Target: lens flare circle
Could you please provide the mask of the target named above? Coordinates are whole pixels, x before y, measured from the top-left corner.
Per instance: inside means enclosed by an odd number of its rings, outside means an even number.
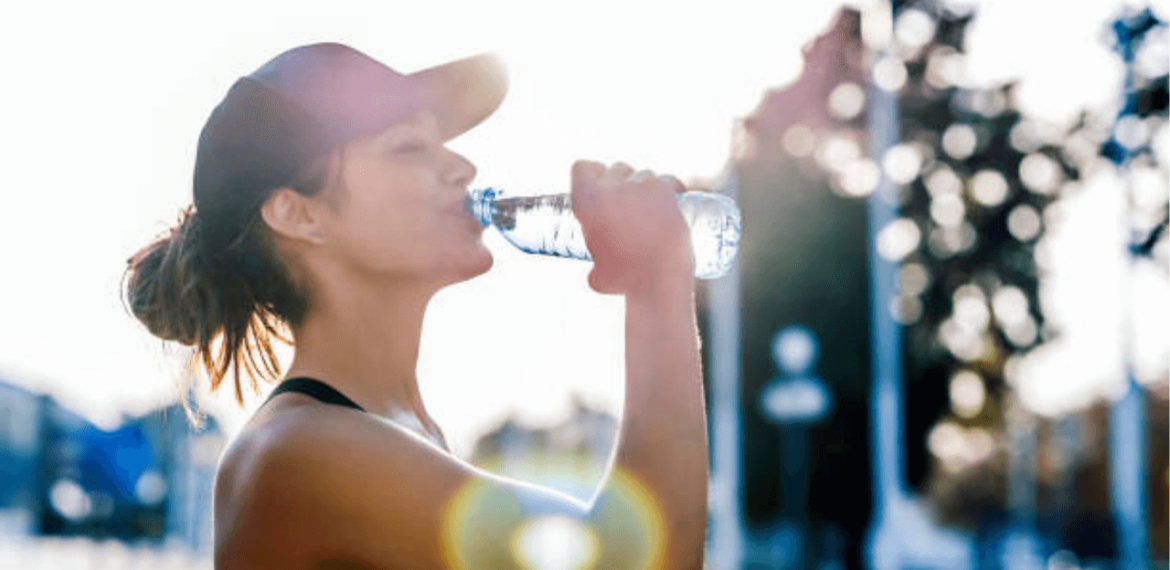
[[[511,546],[514,556],[524,570],[582,570],[593,568],[598,556],[599,547],[597,535],[586,525],[566,516],[547,516],[524,522],[512,535]]]
[[[517,492],[526,484],[486,474],[470,481],[451,498],[444,513],[441,537],[444,561],[451,570],[483,570],[505,568],[540,570],[599,568],[662,568],[665,557],[665,524],[655,495],[634,476],[615,467],[589,513],[579,513],[567,507],[569,498],[558,499],[549,494]]]

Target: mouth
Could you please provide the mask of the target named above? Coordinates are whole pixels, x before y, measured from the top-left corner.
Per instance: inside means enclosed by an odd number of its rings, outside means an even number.
[[[470,199],[465,197],[447,208],[447,211],[453,215],[459,217],[473,225],[477,229],[482,231],[484,228],[475,218],[470,209]]]

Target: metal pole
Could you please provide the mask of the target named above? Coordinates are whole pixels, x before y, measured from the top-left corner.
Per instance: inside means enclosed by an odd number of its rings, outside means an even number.
[[[743,542],[741,464],[742,433],[741,400],[740,275],[739,262],[735,261],[726,275],[711,284],[709,343],[711,347],[710,363],[713,457],[711,489],[712,493],[712,537],[710,558],[716,570],[740,570],[743,558]],[[724,195],[737,200],[738,183],[735,165],[729,165]]]
[[[1121,340],[1125,374],[1126,391],[1123,397],[1112,404],[1109,420],[1112,513],[1118,533],[1119,570],[1147,570],[1150,564],[1149,553],[1146,476],[1146,400],[1143,388],[1136,380],[1131,352],[1133,348],[1131,324],[1133,307],[1129,299],[1130,275],[1135,259],[1133,249],[1127,245],[1127,263],[1121,273],[1122,319]],[[1154,27],[1164,25],[1148,8],[1140,13],[1123,15],[1113,22],[1113,30],[1117,35],[1115,48],[1122,56],[1125,66],[1125,77],[1122,96],[1123,105],[1118,120],[1136,111],[1131,104],[1135,77],[1135,56],[1146,34]],[[1119,162],[1119,173],[1125,182],[1125,207],[1123,211],[1123,227],[1129,227],[1127,215],[1133,203],[1133,184],[1129,175],[1131,150],[1126,148]]]
[[[870,291],[871,383],[870,443],[873,472],[873,512],[867,547],[869,566],[875,570],[895,570],[903,567],[903,551],[898,517],[904,498],[902,434],[902,331],[889,312],[890,303],[895,295],[896,264],[879,255],[876,245],[878,233],[898,215],[895,185],[883,172],[878,187],[868,200],[868,250]],[[887,150],[896,144],[899,134],[896,95],[875,85],[871,76],[868,91],[867,120],[870,139],[870,156],[879,163]],[[867,25],[889,27],[877,33],[892,37],[893,6],[888,2],[881,2],[863,17],[874,19]],[[871,63],[887,55],[887,46],[871,46]]]

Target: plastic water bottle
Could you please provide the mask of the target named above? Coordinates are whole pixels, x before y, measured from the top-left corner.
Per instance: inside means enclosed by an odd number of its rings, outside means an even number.
[[[471,190],[466,201],[468,210],[484,227],[493,226],[514,246],[526,252],[585,260],[591,260],[579,223],[573,215],[569,194],[534,196],[504,197],[500,190],[492,188]],[[678,195],[678,204],[689,227],[694,254],[696,278],[713,279],[722,276],[730,267],[737,252],[741,231],[741,214],[735,202],[723,195],[692,191]]]

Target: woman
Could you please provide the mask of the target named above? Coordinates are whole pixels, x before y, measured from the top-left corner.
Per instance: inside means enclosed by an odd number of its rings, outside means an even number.
[[[575,163],[571,173],[573,203],[595,262],[588,283],[599,293],[625,295],[627,382],[623,421],[610,472],[588,505],[551,490],[489,474],[454,457],[421,402],[415,372],[423,316],[430,298],[443,287],[482,274],[493,265],[478,226],[462,205],[476,168],[444,144],[484,119],[501,103],[507,81],[497,60],[482,55],[404,76],[346,45],[317,44],[286,51],[234,85],[204,126],[196,158],[193,206],[170,233],[142,250],[130,262],[127,296],[134,314],[160,338],[194,346],[215,390],[230,380],[241,399],[241,382],[281,378],[270,344],[287,330],[296,354],[278,386],[223,453],[215,483],[214,530],[217,569],[317,568],[422,569],[535,568],[532,554],[555,545],[516,546],[523,530],[540,521],[557,520],[586,537],[580,568],[701,568],[705,533],[708,450],[692,291],[693,264],[687,230],[672,197],[682,184],[619,164]]]

